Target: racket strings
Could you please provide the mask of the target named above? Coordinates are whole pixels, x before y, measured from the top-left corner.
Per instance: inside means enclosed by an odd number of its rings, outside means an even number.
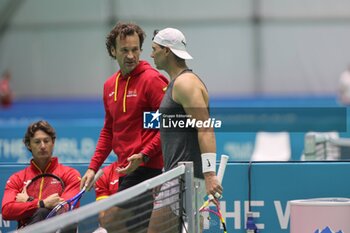
[[[33,197],[39,199],[44,199],[51,195],[56,193],[59,195],[63,194],[64,189],[64,185],[62,180],[58,177],[54,175],[50,174],[41,174],[33,178],[27,187],[27,194],[31,197]]]
[[[228,232],[227,231],[225,220],[222,214],[220,206],[220,202],[218,202],[216,203],[210,200],[209,200],[201,207],[199,212],[207,212],[213,214],[218,217],[221,223],[224,233]],[[212,209],[209,207],[210,203],[213,203],[215,206],[216,207],[216,211]],[[211,218],[209,214],[208,216],[208,220],[211,220]]]
[[[223,229],[225,233],[227,232],[225,220],[223,216],[222,215],[220,206],[220,202],[217,202],[217,204],[214,202],[210,200],[207,200],[200,209],[199,211],[200,213],[205,212],[207,212],[213,214],[219,218]],[[209,207],[210,203],[213,203],[215,205],[216,209],[216,211],[212,209]],[[209,214],[208,216],[208,220],[211,220],[211,218]]]

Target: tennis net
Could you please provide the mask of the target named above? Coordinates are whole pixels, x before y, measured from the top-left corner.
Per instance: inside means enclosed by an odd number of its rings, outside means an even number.
[[[304,160],[336,160],[349,159],[347,154],[349,154],[350,144],[350,138],[340,138],[338,133],[334,132],[322,132],[324,133],[316,132],[309,132],[305,135],[304,142]]]
[[[147,232],[148,225],[152,212],[152,208],[156,209],[157,201],[163,201],[163,206],[168,205],[173,212],[173,218],[162,219],[161,224],[163,225],[162,232],[191,232],[198,232],[199,221],[197,209],[194,201],[192,201],[195,191],[193,173],[193,166],[192,162],[183,162],[177,167],[156,177],[152,178],[130,188],[117,193],[107,198],[100,201],[91,203],[74,210],[20,229],[15,232],[22,233],[59,233],[66,233],[77,232],[81,233],[130,232],[135,233]],[[154,196],[161,196],[154,202]],[[172,184],[167,186],[164,184]]]

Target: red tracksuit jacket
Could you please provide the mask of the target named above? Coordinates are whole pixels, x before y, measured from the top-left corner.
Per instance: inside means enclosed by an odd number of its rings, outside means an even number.
[[[163,75],[153,68],[145,61],[140,61],[137,67],[127,76],[123,76],[120,71],[114,74],[105,82],[104,87],[103,97],[105,112],[105,121],[93,156],[89,167],[95,171],[98,170],[112,150],[118,157],[118,162],[119,166],[124,167],[128,164],[127,158],[131,155],[142,152],[151,159],[145,164],[140,164],[142,166],[159,169],[163,169],[163,160],[161,150],[159,130],[143,129],[143,111],[154,111],[158,110],[166,89],[168,81]]]
[[[110,165],[103,168],[104,173],[103,174],[96,182],[95,187],[96,201],[104,199],[116,193],[118,189],[119,185],[119,175],[117,171],[116,170],[118,166],[118,162],[115,162],[111,164]]]
[[[22,203],[24,202],[16,202],[16,195],[21,192],[25,186],[27,181],[42,173],[50,173],[55,175],[61,178],[65,185],[64,193],[60,196],[64,199],[68,199],[72,197],[77,194],[80,190],[80,182],[81,178],[80,174],[76,169],[69,167],[63,165],[59,163],[57,158],[53,157],[45,170],[46,171],[41,171],[37,165],[31,159],[30,165],[24,169],[12,175],[8,180],[6,184],[3,198],[2,203],[2,218],[5,220],[14,220],[21,221],[25,224],[26,218],[31,217],[38,208],[38,202],[41,200],[35,199],[33,201]]]

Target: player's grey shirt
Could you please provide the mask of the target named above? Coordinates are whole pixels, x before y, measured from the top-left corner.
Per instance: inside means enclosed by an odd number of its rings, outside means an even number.
[[[160,111],[162,114],[161,119],[160,130],[162,149],[164,160],[164,164],[165,172],[177,166],[179,161],[193,161],[194,169],[194,176],[198,178],[203,178],[201,156],[200,148],[199,146],[197,130],[194,128],[164,127],[161,121],[165,120],[166,126],[169,126],[169,120],[173,121],[177,121],[186,120],[186,113],[183,107],[172,99],[172,91],[174,83],[175,77],[169,84],[160,106]],[[190,70],[186,70],[183,72],[193,72]]]

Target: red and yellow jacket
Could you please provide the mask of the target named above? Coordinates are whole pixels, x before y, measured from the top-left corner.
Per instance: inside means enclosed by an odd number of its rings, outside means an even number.
[[[108,197],[117,192],[119,185],[119,176],[117,171],[116,170],[118,166],[118,162],[115,162],[111,164],[110,165],[103,168],[104,173],[103,174],[96,182],[95,187],[96,201],[104,199]]]
[[[158,110],[166,88],[169,81],[163,75],[153,68],[145,61],[140,61],[138,65],[130,74],[123,76],[120,71],[114,74],[105,82],[104,87],[103,97],[105,112],[105,121],[93,156],[89,167],[96,172],[108,156],[112,150],[118,157],[118,162],[119,166],[124,167],[128,164],[127,158],[134,154],[141,153],[146,155],[151,159],[145,164],[140,164],[143,166],[158,169],[163,169],[163,160],[161,150],[159,130],[147,129],[143,129],[143,113],[146,111],[154,111]]]
[[[32,159],[30,165],[24,169],[12,175],[8,180],[6,184],[3,198],[2,203],[2,218],[5,220],[15,220],[23,222],[27,218],[31,217],[38,208],[39,199],[34,199],[33,201],[25,202],[16,202],[16,195],[21,192],[26,185],[28,181],[32,179],[36,176],[43,173],[48,173],[53,174],[61,178],[65,185],[65,189],[61,196],[65,200],[70,198],[77,194],[80,190],[80,182],[81,178],[80,174],[76,169],[69,167],[63,165],[59,163],[57,158],[53,157],[43,172],[39,168]]]

